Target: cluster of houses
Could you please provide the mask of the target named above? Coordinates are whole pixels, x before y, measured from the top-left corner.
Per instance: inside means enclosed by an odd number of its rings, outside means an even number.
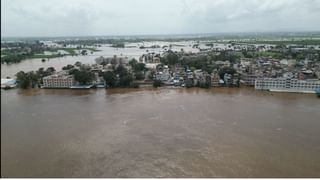
[[[225,73],[220,73],[217,69],[210,74],[200,69],[193,70],[177,66],[171,66],[161,65],[160,58],[166,54],[146,53],[139,57],[138,62],[146,64],[146,67],[155,72],[152,80],[160,81],[165,85],[187,87],[218,87],[222,86],[229,87],[240,87],[240,85],[253,86],[258,90],[282,91],[289,92],[313,92],[320,87],[320,62],[315,60],[309,60],[314,58],[307,58],[303,60],[298,60],[295,58],[281,59],[281,60],[270,57],[246,58],[242,57],[240,60],[235,62],[218,60],[213,62],[219,67],[230,67],[236,70],[236,73],[231,74]],[[102,77],[103,72],[108,71],[113,71],[112,66],[123,65],[130,69],[128,63],[131,59],[127,57],[120,57],[115,56],[111,57],[100,57],[95,59],[96,64],[91,65],[91,71],[95,73],[97,79],[91,84],[100,87],[106,86]],[[61,71],[47,77],[43,78],[43,88],[74,88],[78,87],[78,83],[74,79],[73,75],[69,75],[66,71]],[[287,51],[290,47],[279,47],[268,45],[248,45],[246,44],[228,45],[224,47],[218,47],[213,44],[209,50],[214,53],[220,53],[221,50],[227,50],[227,53],[232,53],[243,50],[264,51]],[[205,50],[198,53],[186,53],[182,51],[177,53],[187,54],[189,58],[196,56],[206,55]],[[310,47],[305,48],[290,48],[290,51],[294,51],[299,52],[308,50]],[[4,81],[0,84],[9,84]],[[201,48],[197,46],[194,48]]]
[[[217,70],[210,74],[200,69],[197,69],[193,71],[180,67],[174,67],[170,68],[166,65],[156,66],[153,80],[161,81],[165,85],[187,87],[191,87],[195,86],[202,87],[219,87],[223,86],[232,87],[239,87],[240,85],[253,86],[258,90],[284,91],[289,92],[314,92],[316,88],[320,88],[320,83],[319,76],[320,68],[319,64],[309,61],[300,62],[302,66],[294,60],[278,60],[270,58],[262,58],[254,59],[242,58],[239,64],[233,64],[233,69],[234,67],[238,73],[231,74],[225,73],[220,75]],[[105,87],[104,81],[101,74],[106,71],[112,71],[112,65],[127,65],[128,60],[126,59],[114,57],[112,58],[105,58],[101,57],[96,59],[97,64],[91,65],[91,71],[95,73],[97,79],[91,84],[101,87]],[[67,71],[61,71],[50,76],[43,78],[43,88],[76,88],[77,84],[72,75],[68,75]],[[158,65],[160,61],[154,61],[159,57],[149,57],[145,55],[140,59],[140,62],[151,63]],[[126,67],[130,70],[130,65]],[[227,65],[223,64],[223,66],[229,66]]]
[[[223,77],[221,78],[219,74],[216,72],[210,74],[206,72],[199,69],[192,71],[190,69],[178,68],[173,69],[175,70],[170,70],[168,66],[165,65],[157,68],[157,71],[154,76],[154,79],[161,82],[166,85],[170,85],[186,87],[200,86],[201,87],[218,87],[222,86],[235,87],[239,87],[240,83],[239,74],[237,74],[237,73],[233,75],[225,73]]]
[[[308,60],[308,59],[301,61],[297,61],[293,59],[284,59],[280,60],[269,58],[260,58],[256,59],[242,59],[239,65],[237,70],[241,75],[241,82],[246,85],[255,87],[255,89],[262,90],[278,91],[291,92],[310,92],[314,93],[315,89],[320,88],[320,63],[315,61]]]
[[[215,61],[214,63],[219,67],[231,67],[235,69],[237,73],[233,74],[224,74],[220,75],[216,72],[209,74],[201,70],[192,71],[188,69],[182,71],[176,68],[170,70],[166,67],[158,69],[154,79],[161,81],[165,84],[180,86],[198,86],[202,84],[213,87],[226,86],[239,87],[240,84],[247,86],[253,86],[258,90],[264,90],[290,92],[311,92],[313,93],[320,88],[320,62],[316,60],[317,53],[311,53],[308,57],[302,60],[299,58],[275,59],[271,57],[245,58],[241,58],[239,61],[231,63],[230,61]],[[233,46],[223,47],[222,48],[213,46],[210,50],[215,49],[217,54],[222,50],[230,50],[226,53],[232,53],[243,50],[264,51],[285,52],[289,51],[296,52],[306,51],[310,49],[320,50],[320,48],[316,46],[315,47],[295,48],[288,46],[281,47],[265,45],[254,45],[250,46],[246,45],[231,45]],[[191,56],[205,55],[207,52],[202,51],[196,54],[192,54]]]

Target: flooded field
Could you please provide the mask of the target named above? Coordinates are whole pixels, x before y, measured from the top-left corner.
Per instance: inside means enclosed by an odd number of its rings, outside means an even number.
[[[32,59],[28,59],[24,60],[19,63],[11,64],[1,64],[1,78],[5,78],[8,76],[14,78],[16,73],[20,71],[35,71],[42,67],[46,68],[53,67],[57,70],[61,70],[62,67],[68,64],[73,64],[78,61],[84,64],[94,64],[95,60],[94,59],[101,56],[108,57],[112,57],[115,55],[119,57],[123,57],[134,58],[138,60],[140,56],[149,52],[160,53],[164,52],[164,48],[154,48],[140,49],[139,46],[149,46],[156,45],[160,44],[162,46],[170,44],[163,42],[162,43],[158,42],[151,42],[147,43],[132,43],[127,45],[132,47],[128,48],[114,48],[109,45],[103,45],[97,48],[99,51],[91,53],[85,56],[77,55],[79,56],[67,56],[56,58],[52,58],[42,63],[41,58]],[[191,47],[191,42],[185,42],[180,44],[174,43],[180,46],[173,46],[172,49],[174,51],[179,51],[183,48],[185,52],[199,52],[199,49]],[[224,44],[219,46],[224,47]]]
[[[138,89],[58,90],[38,89],[1,91],[1,177],[8,177],[320,177],[320,130],[320,100],[313,94],[295,94],[262,92],[247,88],[236,89],[228,88],[196,89],[142,88]]]

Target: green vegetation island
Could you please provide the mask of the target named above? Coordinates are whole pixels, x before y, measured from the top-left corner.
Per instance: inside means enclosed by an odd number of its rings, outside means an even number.
[[[38,40],[34,41],[18,42],[2,42],[1,45],[1,63],[5,63],[9,64],[14,63],[18,63],[25,59],[40,58],[44,61],[47,59],[52,58],[67,56],[87,55],[89,52],[92,53],[98,51],[95,47],[90,47],[79,45],[75,47],[68,47],[64,44],[61,45],[57,44],[53,46],[49,46]]]

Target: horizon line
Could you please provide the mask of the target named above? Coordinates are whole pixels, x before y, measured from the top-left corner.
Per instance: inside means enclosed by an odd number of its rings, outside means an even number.
[[[320,33],[320,30],[311,30],[309,31],[260,31],[240,32],[220,32],[200,33],[174,33],[154,34],[132,34],[112,35],[59,35],[49,36],[51,35],[45,36],[5,36],[1,35],[1,39],[6,38],[56,38],[75,37],[133,37],[138,36],[136,37],[147,36],[182,36],[201,35],[231,35],[250,34],[264,34],[275,33],[273,34],[282,33]]]

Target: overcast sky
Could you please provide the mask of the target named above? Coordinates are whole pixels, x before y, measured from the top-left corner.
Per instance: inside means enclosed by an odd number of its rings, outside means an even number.
[[[182,34],[205,33],[242,32],[263,32],[286,31],[320,31],[320,0],[1,0],[1,36],[76,36],[99,35],[135,35],[158,34]]]

